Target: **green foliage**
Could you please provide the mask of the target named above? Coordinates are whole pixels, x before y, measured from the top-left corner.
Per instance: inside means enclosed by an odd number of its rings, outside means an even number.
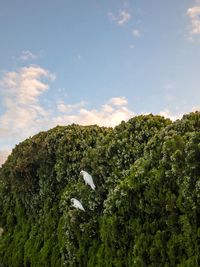
[[[46,267],[53,266],[107,267],[146,266],[200,266],[200,160],[200,112],[185,115],[182,119],[172,123],[162,117],[150,115],[134,117],[127,122],[123,122],[113,129],[94,126],[85,127],[77,125],[62,127],[58,126],[46,132],[42,132],[16,146],[6,162],[0,170],[0,225],[4,230],[0,240],[0,263],[5,267],[42,266]],[[83,169],[92,174],[96,188],[95,192],[85,183],[79,173]],[[79,199],[85,208],[85,212],[72,208],[70,201],[72,197]]]

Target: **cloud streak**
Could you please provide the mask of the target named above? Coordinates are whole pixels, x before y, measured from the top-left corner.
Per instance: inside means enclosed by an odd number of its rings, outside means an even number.
[[[30,51],[29,50],[26,50],[22,51],[22,53],[19,58],[20,60],[24,61],[28,61],[38,59],[38,56],[34,54]]]
[[[141,34],[139,30],[137,29],[133,29],[132,31],[132,35],[137,38],[141,37]]]
[[[86,105],[86,102],[84,101],[78,102],[80,103],[70,104],[66,104],[62,101],[58,101],[57,104],[57,108],[59,112],[64,113],[70,113],[80,108],[81,108]]]
[[[109,102],[111,104],[109,105],[120,106],[126,106],[128,103],[127,99],[124,97],[115,97],[111,98]]]
[[[200,4],[196,5],[192,7],[187,10],[187,15],[190,19],[191,23],[190,33],[192,36],[199,35],[200,35]]]
[[[118,15],[115,15],[111,12],[108,13],[108,15],[111,20],[111,21],[115,21],[119,26],[121,26],[128,22],[131,18],[131,14],[127,12],[124,10],[120,10],[118,13]]]

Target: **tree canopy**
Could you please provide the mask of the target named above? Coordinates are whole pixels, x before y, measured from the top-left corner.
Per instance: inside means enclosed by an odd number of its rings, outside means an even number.
[[[0,262],[4,267],[41,266],[72,266],[89,267],[164,266],[200,266],[200,129],[200,112],[195,112],[187,115],[173,123],[168,119],[158,116],[148,115],[134,117],[127,122],[123,122],[114,128],[72,125],[68,126],[59,126],[46,132],[42,132],[17,145],[0,170],[0,225],[2,232],[0,239]],[[80,174],[80,170],[85,170],[92,175],[96,187],[95,191],[85,184]],[[70,198],[78,198],[85,208],[85,212],[72,207]]]

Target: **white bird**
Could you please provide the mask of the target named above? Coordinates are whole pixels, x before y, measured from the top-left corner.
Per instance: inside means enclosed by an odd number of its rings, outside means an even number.
[[[78,209],[85,211],[84,207],[83,206],[80,201],[74,198],[71,198],[72,206]]]
[[[95,187],[92,176],[88,173],[87,172],[82,170],[80,173],[82,176],[83,174],[83,178],[85,182],[85,184],[91,185],[90,186],[94,191],[95,189]]]

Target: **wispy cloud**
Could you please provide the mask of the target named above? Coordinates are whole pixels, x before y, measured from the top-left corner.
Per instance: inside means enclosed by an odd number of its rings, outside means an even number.
[[[114,97],[110,99],[109,104],[116,106],[126,106],[128,103],[127,99],[124,97]]]
[[[81,108],[86,105],[86,102],[84,101],[78,102],[80,103],[70,104],[66,104],[62,101],[58,101],[57,103],[57,107],[58,111],[62,112],[63,113],[70,113],[80,108]]]
[[[34,54],[30,51],[29,50],[26,50],[22,51],[22,52],[19,58],[19,59],[23,61],[28,61],[37,59],[39,56]]]
[[[114,21],[119,25],[121,26],[128,22],[131,18],[131,14],[127,12],[124,10],[120,10],[117,15],[115,15],[111,12],[108,13],[109,18],[113,21]]]
[[[130,21],[132,22],[131,20],[132,16],[131,15],[128,11],[125,10],[126,8],[123,10],[119,10],[118,13],[109,12],[108,14],[108,18],[109,17],[111,21],[115,22],[117,25],[122,26],[124,25]],[[137,27],[131,30],[130,28],[130,31],[135,38],[139,38],[141,37],[141,33],[139,29]],[[132,45],[128,47],[132,48],[135,47]],[[132,24],[131,22],[130,26]]]
[[[182,119],[180,118],[184,115],[183,114],[182,112],[178,113],[175,113],[177,114],[171,112],[170,110],[166,109],[165,109],[161,111],[160,110],[159,115],[166,117],[164,118],[169,118],[173,121],[177,120],[178,119]]]
[[[138,30],[140,29],[133,29],[132,31],[132,35],[137,38],[139,38],[141,35],[140,31]]]
[[[200,35],[200,3],[198,2],[197,4],[192,7],[190,7],[187,11],[187,15],[190,19],[191,23],[190,31],[190,35],[194,36],[199,35]]]
[[[120,11],[119,16],[119,18],[117,22],[119,25],[122,25],[130,20],[131,16],[128,12],[124,11]]]
[[[200,111],[200,106],[194,106],[192,109],[193,112],[198,111]]]

